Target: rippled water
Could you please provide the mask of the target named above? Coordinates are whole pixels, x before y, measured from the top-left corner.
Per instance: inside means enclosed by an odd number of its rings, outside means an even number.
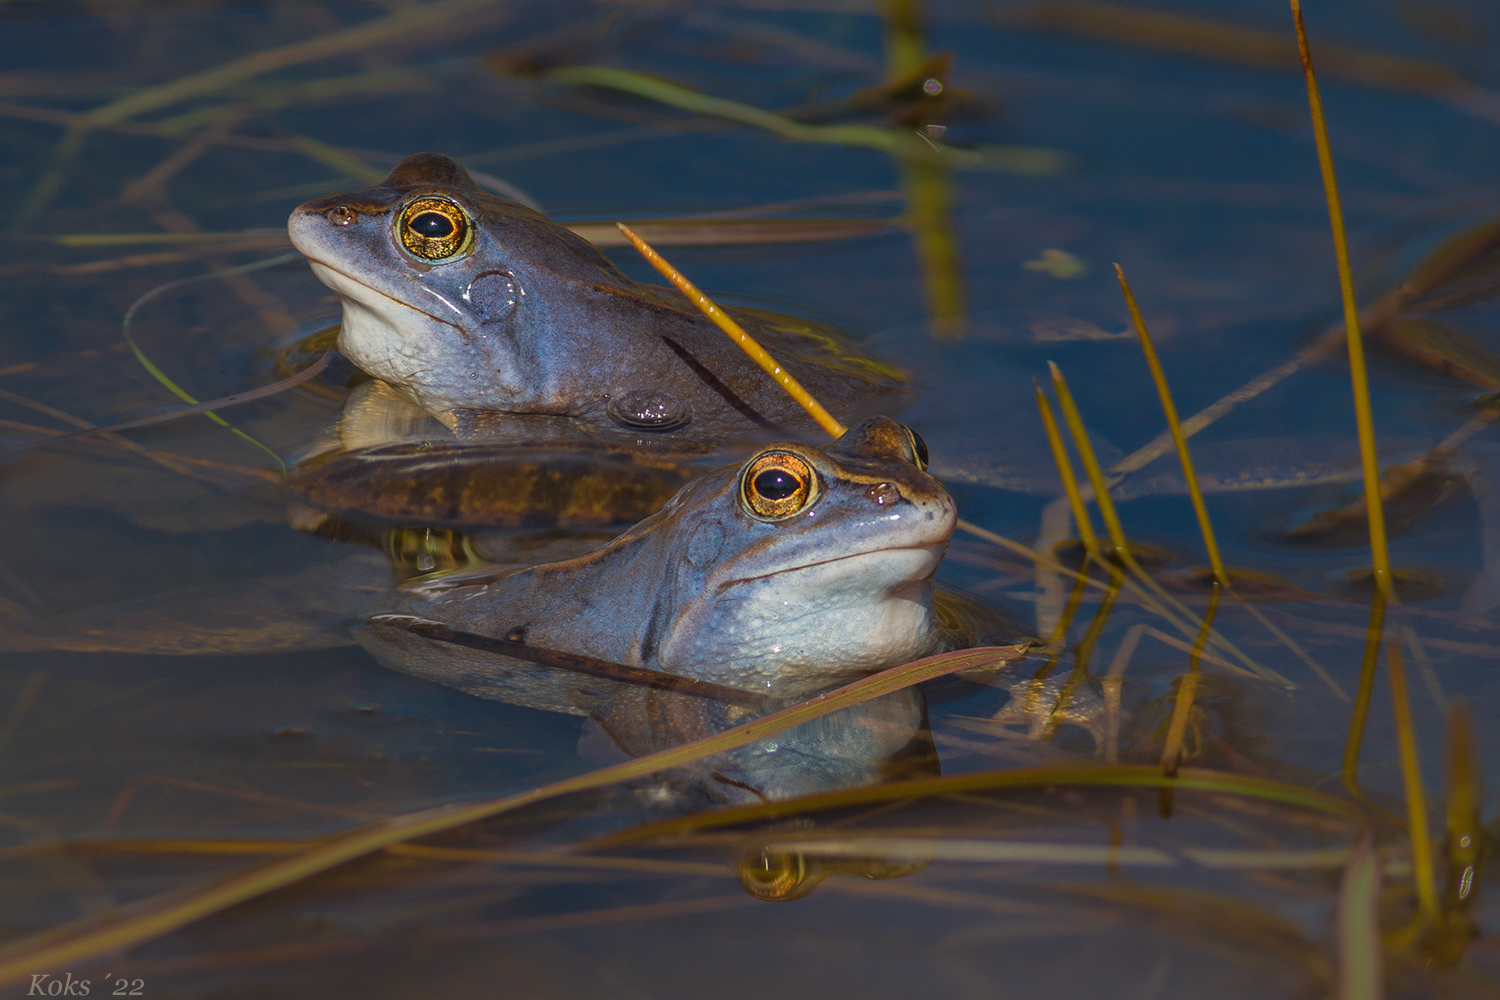
[[[692,795],[645,783],[568,796],[320,875],[104,960],[34,971],[134,984],[151,996],[761,996],[1326,996],[1336,980],[1335,905],[1353,827],[1330,813],[1249,794],[1091,787],[1061,779],[1027,788],[945,788],[943,796],[830,802],[783,815],[711,816]],[[577,225],[759,209],[802,220],[896,220],[906,199],[898,166],[879,150],[794,142],[614,92],[562,87],[515,71],[578,64],[624,66],[765,109],[837,100],[883,79],[882,21],[868,6],[838,0],[676,5],[247,3],[106,4],[14,0],[0,5],[0,168],[11,196],[1,256],[0,437],[11,443],[176,402],[122,340],[122,314],[148,291],[283,253],[286,213],[305,199],[374,182],[407,153],[439,150]],[[1339,319],[1337,279],[1302,80],[1289,63],[1291,18],[1277,5],[1206,1],[1171,11],[1215,26],[1125,18],[1133,8],[1057,1],[1035,4],[930,4],[927,48],[953,53],[945,143],[1040,147],[1060,154],[1041,176],[985,169],[953,173],[951,220],[967,302],[955,337],[935,337],[916,243],[899,223],[824,242],[662,247],[711,294],[832,321],[914,371],[921,391],[906,410],[969,522],[1030,544],[1068,534],[1030,387],[1051,359],[1066,373],[1106,466],[1148,444],[1164,427],[1110,264],[1127,269],[1185,416],[1282,363]],[[123,435],[130,440],[1,453],[0,608],[11,623],[189,588],[115,622],[149,636],[193,618],[207,635],[248,608],[320,649],[193,656],[48,651],[6,654],[0,666],[0,930],[10,940],[253,865],[285,848],[383,815],[540,786],[618,758],[596,723],[488,701],[382,669],[359,647],[332,645],[342,587],[384,578],[383,555],[299,531],[272,474],[337,416],[338,380],[321,395],[303,389],[224,412],[258,447],[199,417]],[[1261,612],[1317,663],[1325,679],[1239,606],[1221,607],[1218,628],[1291,687],[1205,665],[1184,763],[1342,794],[1339,773],[1369,615],[1363,526],[1293,543],[1287,531],[1359,495],[1349,372],[1337,351],[1245,403],[1193,439],[1226,562],[1278,578]],[[1494,11],[1479,3],[1320,4],[1309,12],[1363,300],[1375,303],[1453,236],[1494,217],[1500,127]],[[939,681],[924,692],[942,774],[1158,761],[1188,654],[1140,629],[1159,620],[1127,599],[1104,621],[1089,590],[1051,674],[1040,656],[987,681]],[[1392,559],[1410,581],[1388,625],[1404,644],[1429,809],[1443,837],[1445,706],[1458,697],[1471,707],[1482,765],[1499,760],[1500,690],[1487,678],[1500,654],[1500,446],[1483,430],[1456,450],[1428,489],[1392,506]],[[275,348],[337,320],[337,303],[296,258],[262,269],[163,288],[131,326],[144,355],[198,400],[273,382]],[[1415,457],[1460,427],[1499,385],[1489,261],[1481,255],[1427,304],[1403,344],[1372,347],[1375,423],[1388,462]],[[1480,936],[1426,952],[1398,939],[1414,905],[1392,708],[1382,667],[1359,764],[1389,882],[1383,905],[1393,997],[1495,995],[1492,889],[1481,874],[1468,909]],[[989,542],[960,534],[938,578],[1050,630],[1069,587]],[[1180,585],[1205,558],[1178,472],[1162,459],[1116,489],[1130,537],[1162,549],[1162,580]],[[776,865],[799,851],[829,877],[797,902],[760,902],[739,884],[765,850]],[[1413,355],[1423,329],[1471,373],[1468,382]],[[627,247],[610,257],[641,281],[655,276]],[[1125,708],[1118,734],[1104,723],[1112,689]],[[908,771],[935,773],[929,750]],[[581,541],[546,537],[535,552]]]

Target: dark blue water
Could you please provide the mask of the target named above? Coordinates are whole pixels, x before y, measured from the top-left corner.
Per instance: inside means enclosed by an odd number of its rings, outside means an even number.
[[[377,856],[207,919],[74,976],[142,978],[145,996],[828,996],[1319,996],[1331,993],[1337,861],[1312,868],[1231,870],[1182,861],[1196,847],[1304,850],[1348,844],[1347,827],[1260,800],[1182,795],[1166,820],[1154,793],[1056,788],[820,811],[800,819],[630,840],[602,852],[625,863],[574,869],[515,858]],[[179,77],[388,16],[407,5],[329,3],[115,5],[17,0],[0,7],[0,172],[11,198],[0,276],[0,389],[94,422],[176,401],[123,347],[121,315],[153,287],[282,253],[274,239],[211,251],[193,242],[64,245],[63,235],[277,230],[303,199],[364,186],[409,152],[438,150],[516,187],[564,221],[646,219],[802,201],[797,217],[896,217],[903,207],[900,169],[880,151],[792,142],[620,95],[566,90],[494,71],[494,53],[627,67],[770,110],[844,97],[883,78],[880,19],[854,3],[618,6],[495,4],[437,30],[245,77],[95,129],[66,151],[68,118]],[[928,50],[953,52],[951,84],[973,98],[944,137],[956,143],[1050,147],[1074,164],[1055,176],[955,172],[951,217],[968,301],[961,340],[932,337],[918,254],[904,229],[826,243],[665,248],[675,263],[715,296],[829,319],[912,369],[921,391],[904,416],[924,434],[968,521],[1029,544],[1058,495],[1030,392],[1049,359],[1063,367],[1107,465],[1151,441],[1164,427],[1110,264],[1126,267],[1185,416],[1289,358],[1340,317],[1334,258],[1302,80],[1290,70],[1025,26],[1024,8],[948,2],[928,9]],[[57,652],[6,654],[0,673],[0,936],[19,937],[252,864],[265,854],[98,845],[98,839],[269,841],[323,836],[376,816],[534,787],[599,765],[590,722],[477,699],[385,670],[356,646],[312,651],[188,657]],[[10,617],[46,616],[147,594],[287,577],[344,561],[355,547],[292,530],[284,496],[244,471],[275,468],[268,454],[200,418],[129,435],[149,450],[235,467],[189,477],[123,448],[96,443],[8,458],[0,475],[0,608]],[[1366,610],[1345,578],[1370,564],[1358,536],[1290,545],[1285,529],[1353,497],[1355,431],[1346,365],[1337,353],[1244,404],[1194,439],[1203,471],[1225,479],[1254,470],[1276,482],[1208,497],[1227,562],[1279,575],[1297,593],[1263,607],[1348,693],[1356,688]],[[1446,237],[1493,217],[1500,125],[1449,95],[1350,80],[1325,71],[1324,97],[1362,291],[1373,302]],[[1468,699],[1484,764],[1500,762],[1497,605],[1500,601],[1500,448],[1487,430],[1452,457],[1449,495],[1399,523],[1391,558],[1428,581],[1391,620],[1420,637],[1407,662],[1429,802],[1441,837],[1445,699]],[[1241,609],[1223,610],[1220,628],[1295,690],[1208,668],[1189,762],[1335,791],[1351,706]],[[337,305],[298,260],[241,282],[198,281],[144,306],[134,331],[151,360],[201,400],[271,381],[268,344],[337,316]],[[1171,853],[1170,867],[945,860],[889,880],[838,873],[797,903],[758,902],[734,878],[743,852],[789,831],[869,829],[891,836],[1142,846]],[[1485,4],[1321,4],[1307,13],[1314,45],[1366,50],[1447,67],[1495,105],[1499,16]],[[943,773],[1093,762],[1105,753],[1092,721],[1037,740],[1015,716],[1023,674],[929,690],[931,727]],[[1484,390],[1379,345],[1371,347],[1375,424],[1391,461],[1419,454],[1468,420]],[[432,844],[492,851],[552,850],[696,808],[617,788],[557,800]],[[1050,627],[1058,609],[1020,558],[962,534],[938,578]],[[1124,760],[1155,761],[1186,654],[1145,638],[1126,671]],[[1178,571],[1205,562],[1187,500],[1160,462],[1120,510],[1131,537],[1163,547]],[[1453,969],[1395,960],[1391,996],[1490,996],[1495,988],[1492,887],[1482,882],[1473,916],[1482,932]],[[291,455],[336,414],[337,402],[300,393],[225,414],[278,455]],[[1380,806],[1402,813],[1391,706],[1381,674],[1366,738],[1360,780]],[[1290,14],[1275,5],[1201,1],[1172,12],[1291,38]],[[1106,624],[1077,698],[1086,708],[1132,626],[1156,620],[1127,601]],[[1433,316],[1478,350],[1500,350],[1491,301]],[[1411,906],[1404,837],[1388,822],[1380,836],[1395,888],[1384,920],[1395,928]],[[16,442],[67,424],[7,395],[0,437]],[[1026,266],[1051,249],[1083,263],[1071,278]],[[633,278],[656,278],[630,249],[608,251]],[[1092,591],[1069,635],[1076,647],[1099,603]],[[154,170],[162,183],[127,197]]]

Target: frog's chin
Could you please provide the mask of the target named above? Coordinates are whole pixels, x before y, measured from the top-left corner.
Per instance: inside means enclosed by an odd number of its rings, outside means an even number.
[[[315,275],[338,296],[344,309],[338,347],[342,353],[366,373],[400,388],[440,418],[458,409],[505,409],[500,403],[514,391],[494,364],[494,344],[489,345],[491,357],[480,359],[455,314],[447,318],[393,296],[317,259],[307,258]],[[476,398],[474,383],[486,386],[482,398]]]

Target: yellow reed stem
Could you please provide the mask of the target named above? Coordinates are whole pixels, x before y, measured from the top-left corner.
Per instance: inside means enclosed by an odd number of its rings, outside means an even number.
[[[1144,576],[1128,547],[1119,517],[1108,494],[1109,485],[1094,454],[1081,418],[1081,414],[1060,370],[1054,362],[1048,362],[1054,389],[1081,460],[1095,495],[1095,501],[1118,560],[1126,566]]]
[[[1216,583],[1211,591],[1209,604],[1189,659],[1189,672],[1180,678],[1173,714],[1164,744],[1161,764],[1164,776],[1172,777],[1176,775],[1181,760],[1182,746],[1198,686],[1201,679],[1201,660],[1217,609],[1220,595],[1220,588]]]
[[[1342,782],[1351,794],[1363,799],[1357,776],[1358,763],[1372,695],[1380,645],[1382,640],[1386,606],[1384,594],[1377,588],[1373,600],[1362,660],[1362,665],[1341,767]]]
[[[1068,455],[1053,412],[1044,392],[1039,384],[1034,383],[1035,397],[1048,440],[1075,522],[1081,542],[1088,556],[1103,565],[1102,555]]]
[[[1312,63],[1299,0],[1290,0],[1307,88],[1311,115],[1336,256],[1343,307],[1355,411],[1359,440],[1374,574],[1377,587],[1388,602],[1395,599],[1389,559],[1374,428],[1367,374],[1344,221],[1324,113]]]
[[[1114,267],[1144,355],[1152,376],[1184,475],[1192,505],[1198,522],[1214,578],[1220,587],[1232,589],[1220,554],[1192,459],[1166,378],[1135,297],[1120,265],[1116,263]]]
[[[847,429],[835,418],[761,347],[747,332],[641,238],[625,225],[616,223],[619,230],[643,257],[716,325],[775,381],[826,431],[834,437],[841,436]]]
[[[1194,629],[1184,621],[1196,617],[1146,573],[1130,552],[1119,517],[1108,494],[1108,483],[1090,443],[1077,406],[1058,367],[1049,361],[1049,369],[1063,414],[1094,492],[1096,501],[1118,560],[1153,593],[1164,608],[1159,612],[1185,636],[1194,634]],[[1210,639],[1216,646],[1228,652],[1262,677],[1290,685],[1287,679],[1252,660],[1220,634],[1211,631]],[[1166,611],[1167,607],[1173,608],[1181,619]]]
[[[1420,769],[1420,764],[1399,636],[1391,635],[1387,644],[1387,665],[1392,697],[1401,767],[1406,800],[1414,879],[1421,913],[1428,926],[1434,926],[1440,921],[1440,910],[1434,880],[1432,849],[1425,796]]]
[[[1121,266],[1117,262],[1114,267],[1146,360],[1159,396],[1172,440],[1176,450],[1214,578],[1218,585],[1237,598],[1242,606],[1300,659],[1342,699],[1348,698],[1336,681],[1288,635],[1252,605],[1235,594],[1217,544],[1190,452],[1167,380],[1135,297]]]

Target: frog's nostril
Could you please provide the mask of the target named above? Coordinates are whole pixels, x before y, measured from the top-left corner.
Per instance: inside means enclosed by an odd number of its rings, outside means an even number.
[[[884,506],[893,504],[902,499],[899,487],[895,483],[881,482],[868,487],[864,495],[878,505]]]
[[[346,205],[337,205],[328,212],[326,217],[331,224],[342,227],[351,225],[358,220],[358,213]]]

